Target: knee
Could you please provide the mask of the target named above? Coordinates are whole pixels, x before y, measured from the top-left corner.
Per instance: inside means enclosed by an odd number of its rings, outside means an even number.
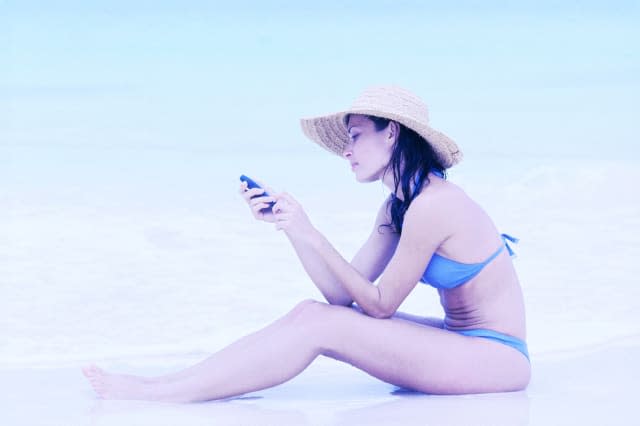
[[[287,315],[288,324],[295,324],[307,327],[311,326],[319,321],[331,309],[329,304],[311,299],[307,299],[297,304]]]
[[[318,301],[314,299],[305,299],[297,304],[292,310],[291,312],[297,312],[305,310],[309,307],[312,306],[325,304],[324,302]]]

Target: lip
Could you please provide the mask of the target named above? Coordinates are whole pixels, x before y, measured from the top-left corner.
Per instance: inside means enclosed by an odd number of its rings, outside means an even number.
[[[351,169],[353,170],[358,164],[359,163],[351,163]]]

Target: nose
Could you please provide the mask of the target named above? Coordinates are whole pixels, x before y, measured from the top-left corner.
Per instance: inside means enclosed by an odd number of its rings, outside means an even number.
[[[347,159],[352,156],[352,151],[350,142],[343,147],[343,149],[342,153],[343,157],[347,158]]]

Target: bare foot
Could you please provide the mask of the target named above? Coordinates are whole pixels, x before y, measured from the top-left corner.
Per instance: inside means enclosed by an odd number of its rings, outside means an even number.
[[[155,400],[153,391],[154,387],[150,380],[140,377],[128,375],[122,375],[110,374],[106,372],[94,365],[91,365],[86,367],[82,368],[82,372],[88,379],[98,396],[103,399],[138,400]]]

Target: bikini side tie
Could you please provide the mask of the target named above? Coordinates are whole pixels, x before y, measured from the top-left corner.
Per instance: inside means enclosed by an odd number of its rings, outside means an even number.
[[[509,254],[512,257],[516,257],[516,255],[509,243],[509,241],[515,244],[519,243],[519,239],[507,234],[501,234],[501,236]]]

